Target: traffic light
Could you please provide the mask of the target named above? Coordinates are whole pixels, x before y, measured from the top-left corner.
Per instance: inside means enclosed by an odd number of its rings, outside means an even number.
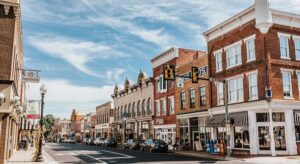
[[[167,80],[175,80],[175,65],[171,65],[167,64],[165,65],[164,66],[164,79]]]
[[[191,70],[192,74],[192,83],[198,83],[198,73],[199,75],[198,71],[198,67],[192,67],[192,72]]]

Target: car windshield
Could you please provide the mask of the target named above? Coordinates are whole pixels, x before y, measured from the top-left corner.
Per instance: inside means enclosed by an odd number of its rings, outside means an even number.
[[[165,144],[165,141],[161,140],[154,140],[154,143],[159,144]]]

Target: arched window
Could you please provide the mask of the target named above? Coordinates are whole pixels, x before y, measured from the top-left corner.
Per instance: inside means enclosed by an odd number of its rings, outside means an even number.
[[[122,105],[119,115],[120,113],[120,118],[118,119],[124,119],[122,118],[123,112],[123,107]]]
[[[135,106],[135,102],[133,102],[132,107],[132,117],[135,117],[136,115]]]
[[[120,107],[119,106],[116,114],[117,116],[117,120],[119,120],[120,114],[119,116],[120,111]]]
[[[151,100],[150,96],[147,101],[147,115],[151,115],[152,111]]]
[[[132,115],[131,108],[131,103],[129,103],[128,108],[128,115],[131,119]]]
[[[124,113],[127,112],[127,103],[124,108]]]
[[[145,116],[146,114],[146,105],[145,107],[146,104],[145,99],[143,99],[142,104],[142,116]]]
[[[140,101],[138,101],[137,106],[137,116],[140,116],[141,115],[140,106]]]

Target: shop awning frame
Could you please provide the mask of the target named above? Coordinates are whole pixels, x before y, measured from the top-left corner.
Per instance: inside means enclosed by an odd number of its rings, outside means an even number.
[[[237,127],[248,127],[248,112],[238,112],[236,113],[229,113],[229,118],[234,120],[234,122],[232,126]],[[206,124],[207,127],[225,127],[226,125],[225,118],[225,114],[219,114],[215,115],[211,116],[213,117],[208,117]]]

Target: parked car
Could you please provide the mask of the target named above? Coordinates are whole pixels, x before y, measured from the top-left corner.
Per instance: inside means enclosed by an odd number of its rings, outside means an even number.
[[[117,147],[117,144],[115,140],[111,138],[109,138],[105,140],[103,146],[108,147]]]
[[[144,142],[142,140],[138,140],[131,139],[127,140],[127,141],[123,146],[124,151],[126,149],[134,150],[138,150],[140,147],[140,143]]]
[[[75,143],[75,140],[73,139],[68,139],[64,141],[67,143]]]
[[[88,145],[93,145],[94,143],[94,139],[93,138],[89,138],[87,142]]]
[[[94,140],[94,143],[97,147],[100,143],[100,137],[98,137]]]
[[[147,140],[143,143],[141,143],[140,148],[141,151],[143,151],[147,150],[151,152],[167,152],[168,150],[168,144],[164,141],[160,139],[149,139]]]
[[[105,138],[100,138],[99,141],[99,145],[101,146],[105,146]]]
[[[88,138],[84,138],[82,141],[82,144],[87,144],[88,142]]]

